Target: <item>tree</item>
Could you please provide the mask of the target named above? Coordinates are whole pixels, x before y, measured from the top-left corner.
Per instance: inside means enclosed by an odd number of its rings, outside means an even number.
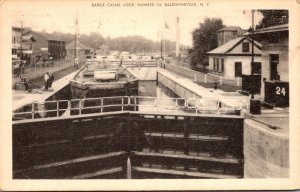
[[[204,68],[207,64],[208,59],[207,58],[206,52],[207,52],[217,47],[217,31],[222,28],[224,27],[223,22],[221,19],[213,18],[206,18],[203,23],[199,23],[199,28],[195,29],[192,34],[193,38],[193,48],[189,51],[190,53],[190,64],[193,69],[198,68]]]
[[[261,21],[260,21],[258,25],[256,25],[256,29],[258,29],[273,26],[277,25],[284,24],[288,23],[289,17],[288,10],[258,10],[262,15],[263,17]]]

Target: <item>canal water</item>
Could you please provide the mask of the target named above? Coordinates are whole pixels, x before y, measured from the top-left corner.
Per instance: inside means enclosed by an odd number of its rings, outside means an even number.
[[[139,81],[138,94],[138,106],[135,110],[146,112],[165,112],[176,111],[176,105],[179,111],[179,107],[184,107],[184,102],[181,98],[176,100],[176,98],[180,98],[175,93],[162,84],[155,81]],[[68,85],[62,89],[49,98],[43,103],[36,103],[27,105],[16,111],[16,113],[20,112],[29,112],[26,114],[14,115],[13,120],[23,119],[31,119],[33,114],[35,118],[48,117],[52,117],[71,114],[67,111],[68,105],[68,100],[72,100],[70,84]],[[110,107],[107,111],[107,109],[103,112],[112,111],[121,111],[121,107]],[[31,113],[33,108],[35,112],[34,114]],[[61,101],[57,105],[57,100]],[[58,107],[61,111],[56,111]],[[52,111],[49,112],[49,110],[54,110]],[[43,112],[47,110],[48,112]]]

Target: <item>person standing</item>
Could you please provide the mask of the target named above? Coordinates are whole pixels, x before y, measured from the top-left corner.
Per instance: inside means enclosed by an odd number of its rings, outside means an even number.
[[[52,73],[49,78],[49,83],[48,87],[51,88],[52,86],[53,80],[54,82],[54,77],[53,73]]]
[[[49,78],[49,74],[47,71],[45,75],[44,74],[45,88],[46,92],[48,90],[49,82],[50,76]]]
[[[75,58],[74,63],[75,68],[78,69],[79,67],[79,62],[78,58]]]

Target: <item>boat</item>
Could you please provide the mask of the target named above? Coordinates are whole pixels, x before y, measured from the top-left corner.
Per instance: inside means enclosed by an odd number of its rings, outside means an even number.
[[[91,106],[100,105],[100,98],[106,98],[104,105],[120,104],[120,99],[118,96],[138,96],[138,79],[129,72],[126,68],[121,65],[121,62],[115,61],[116,62],[102,61],[90,61],[85,64],[75,75],[70,81],[71,91],[72,95],[72,99],[84,99],[84,107]],[[92,101],[87,98],[97,98],[97,103],[93,102],[86,102],[88,101]]]

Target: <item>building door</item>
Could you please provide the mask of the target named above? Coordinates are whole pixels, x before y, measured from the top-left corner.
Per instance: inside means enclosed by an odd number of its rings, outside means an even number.
[[[277,67],[279,63],[279,55],[277,54],[270,54],[270,80],[278,80],[280,79],[277,69]]]
[[[235,77],[241,77],[242,75],[242,63],[240,62],[235,62]]]

